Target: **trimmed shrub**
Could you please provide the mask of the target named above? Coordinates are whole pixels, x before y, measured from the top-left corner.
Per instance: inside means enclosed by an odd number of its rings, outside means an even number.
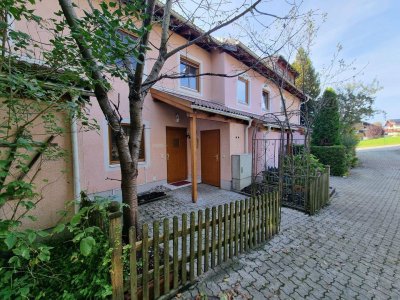
[[[359,140],[356,134],[352,132],[353,133],[347,133],[343,134],[342,138],[342,142],[345,147],[346,147],[347,159],[347,164],[349,168],[355,168],[358,162],[358,159],[356,155],[356,147],[359,141]]]
[[[337,145],[333,146],[311,146],[311,153],[316,156],[321,163],[325,165],[330,165],[331,175],[338,176],[342,176],[346,174],[348,170],[347,161],[347,154],[345,146],[341,145]]]
[[[312,138],[311,143],[316,146],[325,146],[340,145],[340,125],[339,106],[336,93],[333,89],[327,88],[324,93],[321,100],[321,107],[316,116],[313,126]]]

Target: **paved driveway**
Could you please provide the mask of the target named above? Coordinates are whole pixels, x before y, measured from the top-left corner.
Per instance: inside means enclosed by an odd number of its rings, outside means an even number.
[[[229,295],[237,299],[400,299],[400,148],[362,150],[358,154],[362,164],[352,171],[348,178],[332,178],[332,183],[337,192],[330,206],[313,218],[298,212],[283,208],[281,233],[267,244],[250,253],[241,256],[201,277],[198,283],[179,297],[190,300],[200,294],[207,295],[209,299],[230,299]]]

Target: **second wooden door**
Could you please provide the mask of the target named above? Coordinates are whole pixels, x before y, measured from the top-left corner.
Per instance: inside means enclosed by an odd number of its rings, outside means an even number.
[[[206,131],[201,131],[201,171],[202,183],[204,183],[219,187],[220,187],[220,130],[208,130]]]

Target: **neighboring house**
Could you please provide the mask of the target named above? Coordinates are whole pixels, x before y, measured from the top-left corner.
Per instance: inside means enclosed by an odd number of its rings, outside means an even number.
[[[400,119],[393,119],[389,120],[385,123],[384,128],[385,135],[392,136],[400,136]]]
[[[167,60],[164,69],[187,74],[195,74],[206,72],[229,74],[251,67],[249,71],[238,77],[206,77],[174,79],[164,79],[152,88],[144,103],[143,114],[144,124],[138,176],[139,192],[145,191],[156,186],[175,182],[195,180],[228,190],[232,188],[231,156],[239,154],[251,153],[252,137],[256,121],[261,119],[266,112],[281,112],[281,99],[278,87],[271,79],[284,76],[285,80],[282,85],[286,106],[293,111],[299,110],[304,97],[303,93],[295,87],[294,80],[298,74],[283,57],[277,57],[274,64],[259,63],[256,55],[240,42],[212,40],[208,43],[201,43],[191,46]],[[75,170],[75,189],[80,188],[91,195],[120,196],[120,167],[115,144],[106,120],[99,107],[95,98],[91,99],[90,117],[97,119],[100,126],[99,131],[79,132],[77,136],[77,152],[75,157],[79,162],[79,170]],[[109,96],[117,103],[120,99],[120,111],[127,130],[129,130],[128,87],[126,83],[115,79]],[[55,225],[55,219],[51,216],[57,211],[47,211],[48,203],[57,202],[59,207],[71,199],[65,199],[66,194],[58,194],[54,189],[37,207],[42,213],[40,221],[43,228]],[[185,33],[189,33],[192,37],[199,33],[195,26],[185,23],[178,27],[181,33],[171,35],[170,42],[176,45],[184,43],[186,39]],[[280,138],[279,129],[272,130],[266,123],[262,133],[272,138]],[[39,3],[43,18],[50,17],[51,7]],[[149,71],[156,51],[151,51],[145,64],[145,69]],[[150,38],[153,44],[157,45],[158,36],[154,28]],[[294,124],[300,124],[298,113],[289,120]],[[195,160],[198,166],[196,175],[191,171]],[[71,181],[66,180],[65,185],[72,187]],[[80,7],[87,5],[85,1],[80,1]],[[193,138],[197,145],[193,150]],[[58,2],[53,2],[54,10]]]
[[[366,137],[366,133],[368,129],[368,128],[371,124],[367,122],[359,122],[361,123],[356,123],[353,127],[356,135],[357,135],[359,139],[364,139]]]

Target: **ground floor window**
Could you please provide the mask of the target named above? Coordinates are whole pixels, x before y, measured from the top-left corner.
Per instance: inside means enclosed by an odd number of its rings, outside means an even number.
[[[111,165],[114,164],[120,164],[119,157],[116,143],[116,139],[110,126],[109,129],[109,161]],[[145,161],[145,140],[144,127],[143,125],[142,134],[142,138],[140,148],[139,157],[139,161],[141,162]],[[129,136],[130,132],[130,124],[126,123],[121,123],[122,129],[123,129],[127,136]]]

